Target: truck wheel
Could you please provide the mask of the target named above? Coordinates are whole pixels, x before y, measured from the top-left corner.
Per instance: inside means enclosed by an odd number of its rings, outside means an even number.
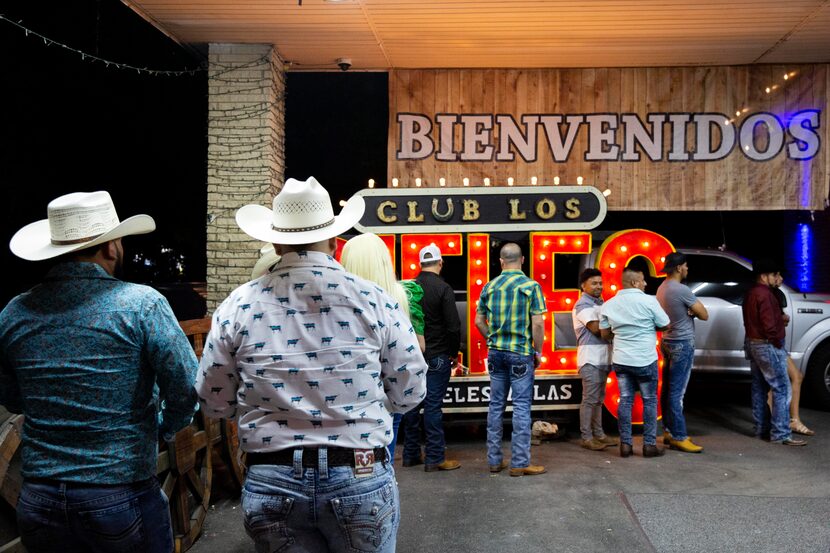
[[[815,406],[821,409],[830,411],[830,344],[824,344],[817,349],[810,359],[802,388],[803,391],[807,391],[812,399]]]

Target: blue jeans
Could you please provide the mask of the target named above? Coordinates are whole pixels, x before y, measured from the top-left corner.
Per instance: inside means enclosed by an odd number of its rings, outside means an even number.
[[[445,443],[442,407],[451,375],[452,359],[446,355],[440,355],[427,360],[428,367],[427,378],[427,390],[426,395],[421,405],[403,415],[403,423],[405,430],[405,442],[403,458],[409,460],[420,459],[419,431],[419,409],[423,406],[424,414],[425,446],[425,464],[439,464],[445,461]]]
[[[620,393],[620,399],[618,409],[618,424],[621,443],[632,445],[631,415],[635,392],[639,389],[643,402],[643,445],[656,445],[657,394],[658,374],[656,361],[648,365],[640,367],[613,364],[613,368],[617,375]]]
[[[787,352],[782,348],[777,348],[767,343],[750,343],[748,345],[752,380],[751,385],[752,409],[755,425],[755,434],[759,437],[769,437],[773,442],[791,438],[791,431],[789,425],[789,409],[791,398],[791,386],[787,371]],[[767,404],[767,393],[772,389],[772,413]]]
[[[168,503],[155,477],[141,482],[119,485],[93,485],[24,479],[17,508],[17,519],[23,545],[31,553],[51,552],[82,553],[170,553],[174,546]]]
[[[245,530],[254,541],[256,553],[350,553],[357,552],[394,553],[400,517],[399,494],[391,462],[375,463],[373,475],[355,478],[353,468],[347,466],[327,467],[327,449],[319,448],[319,469],[303,468],[301,461],[295,461],[294,466],[272,465],[256,465],[249,467],[242,495]]]
[[[488,368],[490,376],[490,396],[487,420],[487,453],[489,466],[498,466],[502,461],[503,456],[501,446],[503,430],[503,414],[505,410],[508,392],[512,393],[513,414],[512,421],[511,468],[522,468],[530,465],[531,405],[533,396],[534,372],[534,356],[490,349],[488,356]]]
[[[669,432],[674,440],[683,441],[688,437],[685,418],[683,411],[683,401],[690,377],[695,348],[694,339],[687,340],[662,340],[661,349],[664,357],[663,378],[663,387],[661,398],[664,428]]]

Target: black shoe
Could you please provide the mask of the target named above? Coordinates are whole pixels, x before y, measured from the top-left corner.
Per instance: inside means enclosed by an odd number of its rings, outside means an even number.
[[[423,464],[423,459],[421,458],[416,458],[412,459],[403,459],[402,464],[403,467],[411,467]]]
[[[779,443],[786,446],[806,446],[807,442],[805,440],[789,438],[773,443]]]
[[[643,457],[658,457],[664,455],[665,449],[659,448],[655,445],[643,445]]]
[[[633,453],[633,449],[631,444],[621,443],[620,446],[620,456],[624,458],[630,457]]]

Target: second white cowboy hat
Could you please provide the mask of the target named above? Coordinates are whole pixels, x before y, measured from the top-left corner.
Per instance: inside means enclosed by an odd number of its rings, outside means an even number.
[[[273,244],[295,245],[300,244],[309,244],[335,237],[352,228],[362,217],[365,209],[365,203],[362,197],[357,195],[350,198],[338,216],[335,217],[328,192],[322,186],[314,177],[309,177],[305,182],[290,178],[286,181],[282,189],[273,199],[273,210],[256,204],[245,205],[236,212],[236,223],[245,233],[258,240]]]
[[[47,219],[34,222],[20,229],[11,239],[9,247],[16,256],[31,261],[38,261],[52,258],[107,242],[125,236],[149,233],[156,229],[154,220],[149,215],[137,215],[120,222],[109,193],[105,191],[87,193],[73,193],[58,197],[49,203],[47,209]]]

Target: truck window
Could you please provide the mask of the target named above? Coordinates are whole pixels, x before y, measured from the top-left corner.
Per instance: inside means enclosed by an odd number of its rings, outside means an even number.
[[[751,271],[733,260],[725,257],[695,254],[687,254],[689,272],[687,284],[698,297],[717,297],[734,304],[741,305],[745,294],[754,283],[754,279]]]

